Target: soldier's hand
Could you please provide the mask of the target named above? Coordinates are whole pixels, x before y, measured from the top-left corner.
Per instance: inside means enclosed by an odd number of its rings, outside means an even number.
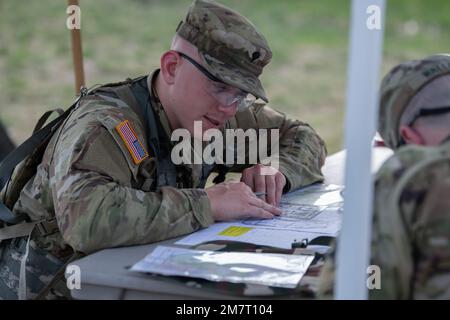
[[[286,178],[280,171],[273,167],[258,164],[244,170],[242,174],[241,181],[248,185],[254,192],[263,192],[267,193],[266,197],[262,196],[260,198],[265,200],[269,204],[277,207],[280,203],[283,189],[286,183]]]
[[[268,219],[281,214],[281,210],[267,203],[255,196],[250,187],[241,182],[229,182],[227,183],[222,183],[205,189],[206,192],[210,201],[213,217],[217,221],[227,221],[251,217],[264,219]]]

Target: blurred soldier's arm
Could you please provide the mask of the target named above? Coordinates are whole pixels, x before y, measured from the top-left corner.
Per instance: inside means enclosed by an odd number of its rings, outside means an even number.
[[[395,155],[387,160],[378,173],[376,178],[374,198],[374,208],[372,230],[371,255],[371,264],[380,267],[381,275],[381,289],[375,289],[369,290],[370,299],[408,299],[408,293],[410,290],[413,263],[412,260],[412,247],[411,240],[408,235],[408,227],[403,220],[401,214],[398,210],[399,203],[393,203],[393,195],[396,191],[395,187],[405,167],[398,157]]]
[[[436,151],[430,148],[424,148],[411,146],[400,149],[397,154],[384,165],[378,176],[376,187],[375,209],[372,236],[372,246],[371,263],[380,267],[381,273],[381,290],[370,290],[370,298],[381,299],[448,299],[450,250],[449,232],[450,228],[450,201],[448,195],[450,191],[450,168],[448,160],[431,162],[430,159],[442,157],[440,150]],[[416,171],[414,165],[421,162],[429,164]],[[398,182],[404,180],[408,183]]]
[[[405,165],[396,154],[387,160],[380,169],[375,180],[374,203],[374,208],[372,228],[371,255],[371,263],[380,267],[381,271],[381,290],[373,289],[369,291],[370,298],[375,299],[395,299],[399,298],[399,292],[403,290],[403,298],[407,297],[406,293],[409,283],[405,280],[410,278],[412,272],[411,267],[411,255],[410,257],[411,246],[406,235],[405,226],[402,222],[400,216],[397,211],[397,203],[392,203],[392,196],[395,191],[395,186]],[[334,290],[336,271],[336,256],[338,252],[337,242],[335,242],[331,252],[327,257],[319,278],[318,291],[318,297],[321,299],[332,299],[334,294]]]

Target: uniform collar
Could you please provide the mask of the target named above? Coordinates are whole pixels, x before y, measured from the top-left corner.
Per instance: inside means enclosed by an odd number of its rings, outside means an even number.
[[[158,117],[166,135],[170,138],[173,131],[169,121],[166,113],[157,93],[155,83],[157,77],[161,69],[157,69],[151,73],[147,78],[147,83],[148,89],[150,93],[151,106]]]

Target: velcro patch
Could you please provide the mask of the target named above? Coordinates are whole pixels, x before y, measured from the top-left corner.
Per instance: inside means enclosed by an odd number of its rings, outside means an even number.
[[[125,120],[115,127],[117,131],[124,142],[132,157],[135,164],[139,164],[140,163],[149,156],[147,151],[145,149],[142,144],[139,140],[134,130],[131,126],[128,120]]]

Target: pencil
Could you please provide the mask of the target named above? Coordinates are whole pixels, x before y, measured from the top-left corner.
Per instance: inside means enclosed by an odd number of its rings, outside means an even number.
[[[254,192],[255,196],[259,197],[260,196],[264,196],[268,194],[265,192],[255,192],[255,194]]]

